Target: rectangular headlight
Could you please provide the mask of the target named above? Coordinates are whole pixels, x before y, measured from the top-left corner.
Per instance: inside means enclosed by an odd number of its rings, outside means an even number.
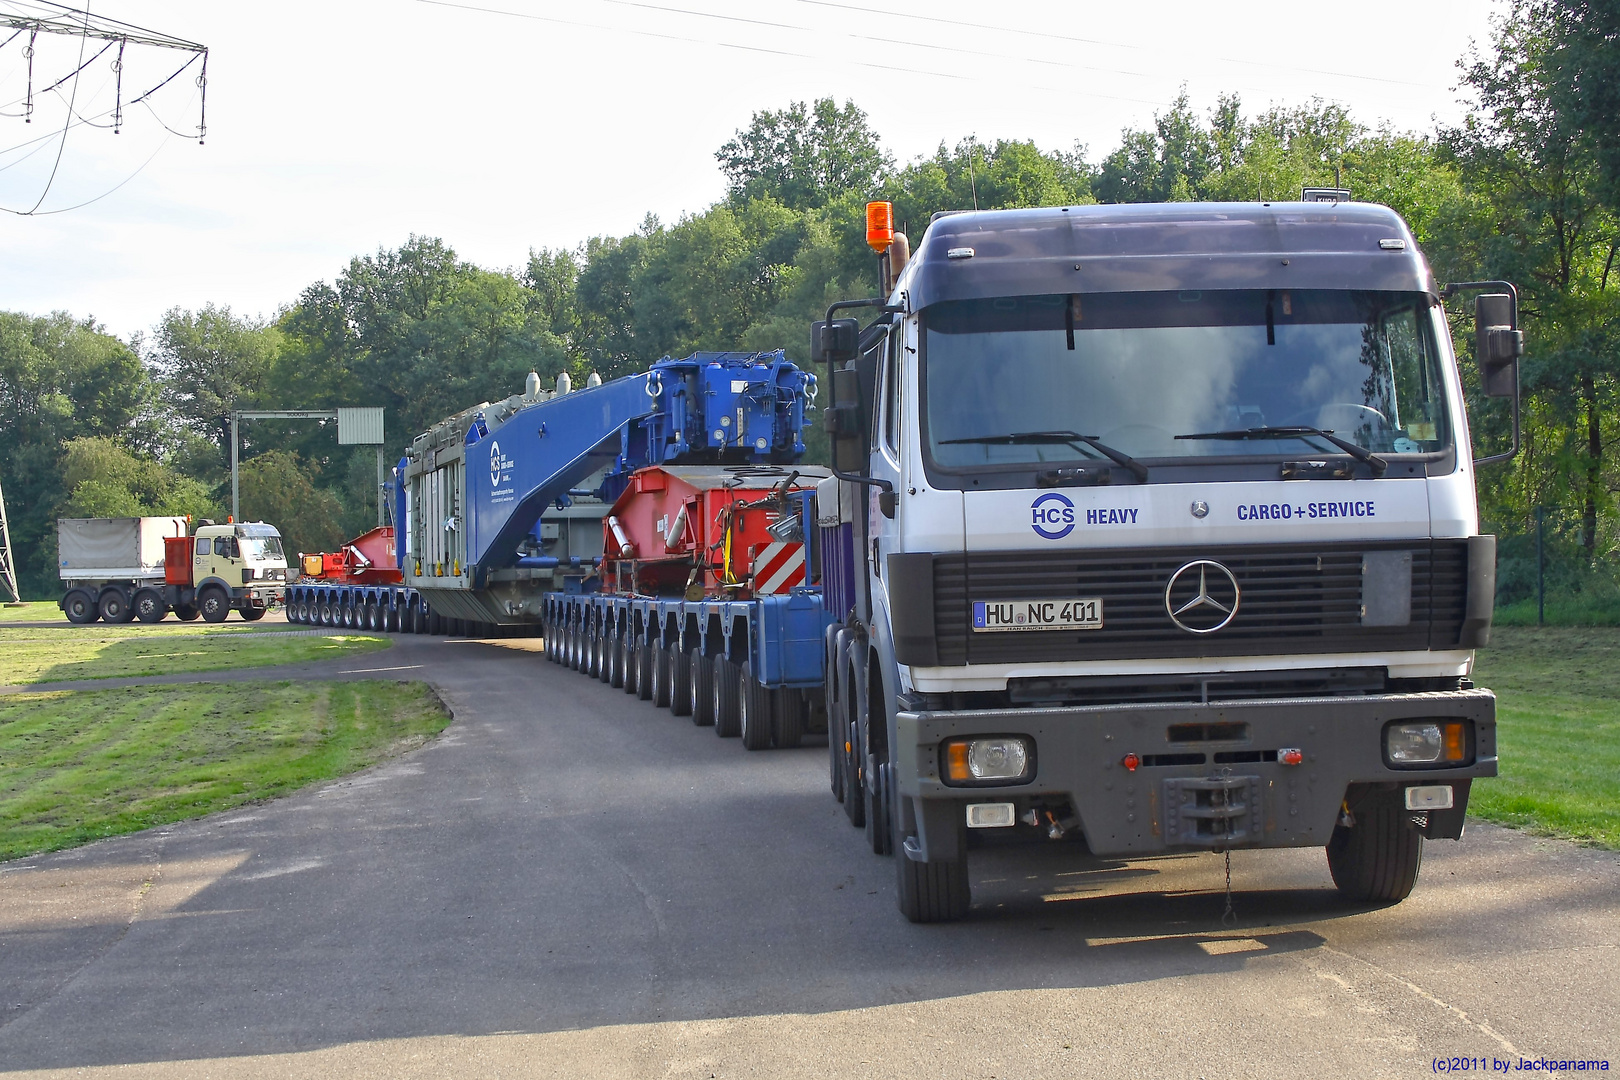
[[[1465,763],[1468,757],[1467,730],[1465,722],[1445,720],[1422,720],[1391,724],[1385,729],[1385,750],[1388,761],[1395,766],[1448,765]]]
[[[948,740],[942,746],[943,779],[950,785],[975,785],[1020,783],[1028,781],[1033,775],[1033,746],[1030,740],[1020,736],[995,736]]]

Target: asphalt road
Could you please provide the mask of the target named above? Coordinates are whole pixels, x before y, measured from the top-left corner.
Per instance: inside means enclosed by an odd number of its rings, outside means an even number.
[[[397,669],[373,677],[428,677],[454,709],[457,720],[436,742],[405,758],[267,805],[0,866],[0,1070],[76,1076],[1067,1077],[1092,1075],[1414,1077],[1451,1055],[1517,1064],[1521,1058],[1602,1059],[1620,1070],[1620,856],[1472,824],[1464,841],[1429,843],[1417,892],[1402,905],[1367,909],[1338,902],[1321,851],[1237,852],[1231,862],[1238,924],[1223,927],[1223,861],[1212,854],[1136,862],[1053,862],[1039,849],[980,852],[974,862],[975,911],[964,923],[917,928],[895,910],[891,862],[869,854],[827,791],[824,747],[758,754],[523,650],[528,641],[482,643],[408,637],[345,668]]]

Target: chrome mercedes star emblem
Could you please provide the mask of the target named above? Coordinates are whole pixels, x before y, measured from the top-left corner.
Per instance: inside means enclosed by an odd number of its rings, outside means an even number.
[[[1190,511],[1193,517],[1200,519],[1206,517],[1209,512],[1209,507],[1207,502],[1203,500],[1195,500],[1190,507]]]
[[[1195,560],[1184,565],[1173,574],[1166,586],[1164,597],[1165,609],[1172,622],[1185,631],[1196,634],[1212,633],[1226,627],[1237,614],[1240,598],[1240,589],[1233,573],[1222,564],[1208,560]]]

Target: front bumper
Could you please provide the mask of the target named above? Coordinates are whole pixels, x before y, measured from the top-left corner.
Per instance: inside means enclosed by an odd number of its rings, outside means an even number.
[[[900,794],[922,800],[928,821],[941,821],[943,803],[959,816],[968,803],[1068,799],[1092,852],[1101,856],[1228,848],[1324,846],[1337,822],[1352,785],[1412,786],[1451,783],[1457,800],[1451,810],[1433,813],[1428,836],[1459,836],[1471,779],[1497,775],[1495,695],[1487,689],[1448,692],[1228,701],[1209,703],[1159,703],[945,712],[905,711],[898,714],[895,768]],[[940,744],[953,737],[1023,734],[1035,743],[1035,773],[1022,784],[966,788],[947,785],[940,777]],[[1440,767],[1394,768],[1384,758],[1384,727],[1393,721],[1436,719],[1469,721],[1471,756],[1465,764]],[[1240,738],[1186,738],[1216,724],[1215,734],[1236,735],[1230,725],[1242,725]],[[1276,759],[1277,750],[1301,749],[1302,763],[1290,766]],[[1128,753],[1143,761],[1133,772],[1123,765]]]

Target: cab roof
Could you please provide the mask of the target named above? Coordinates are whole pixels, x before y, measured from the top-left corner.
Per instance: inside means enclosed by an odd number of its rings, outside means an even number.
[[[1375,203],[1281,203],[1118,204],[954,213],[934,219],[897,284],[910,311],[944,301],[1020,295],[1238,289],[1338,289],[1438,293],[1438,286],[1407,225],[1392,209]]]

